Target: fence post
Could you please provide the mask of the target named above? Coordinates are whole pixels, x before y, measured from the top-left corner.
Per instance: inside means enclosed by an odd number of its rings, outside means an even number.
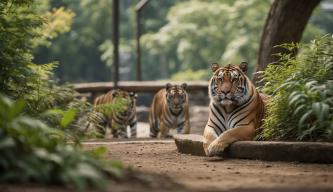
[[[141,33],[140,18],[140,13],[143,8],[149,1],[150,0],[141,0],[136,6],[135,8],[136,12],[136,49],[137,47],[136,52],[137,52],[136,56],[136,76],[138,81],[142,81],[141,70],[141,57],[140,40]]]

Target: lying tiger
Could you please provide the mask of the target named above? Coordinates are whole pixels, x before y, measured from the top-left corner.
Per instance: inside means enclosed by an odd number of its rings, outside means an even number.
[[[156,93],[153,99],[149,114],[150,134],[151,137],[160,137],[162,138],[169,137],[169,129],[176,129],[178,133],[188,134],[190,132],[189,109],[189,105],[188,96],[186,90],[187,85],[185,82],[181,85],[174,85],[168,83],[165,88]]]
[[[230,64],[225,67],[222,67],[217,64],[212,64],[211,68],[213,73],[213,75],[210,81],[208,90],[210,99],[209,110],[209,117],[204,132],[204,139],[203,146],[207,156],[214,156],[219,154],[232,143],[239,140],[251,140],[255,137],[256,131],[261,126],[265,111],[264,101],[266,101],[267,97],[258,93],[258,92],[253,84],[245,74],[247,67],[247,62],[243,62],[238,66],[232,65]]]
[[[136,137],[137,118],[136,115],[136,100],[137,96],[134,92],[129,92],[116,89],[117,90],[112,90],[105,94],[97,97],[94,101],[94,109],[99,112],[102,112],[106,118],[108,126],[111,128],[111,132],[114,138],[128,138],[127,131],[127,127],[130,126],[130,133],[131,137]],[[118,111],[112,112],[112,110],[103,110],[101,107],[106,104],[114,104],[121,101],[117,99],[125,99],[122,108]],[[106,134],[106,130],[105,132],[104,134]]]

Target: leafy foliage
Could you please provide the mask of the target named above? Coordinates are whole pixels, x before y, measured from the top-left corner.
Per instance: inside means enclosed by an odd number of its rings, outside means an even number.
[[[132,102],[128,99],[119,97],[115,97],[117,98],[114,98],[114,102],[113,103],[98,105],[97,108],[100,111],[104,114],[108,114],[114,112],[123,112],[126,108],[127,106],[128,108],[131,103]]]
[[[209,79],[211,75],[210,71],[206,70],[203,69],[194,71],[190,69],[187,69],[187,70],[173,74],[171,77],[172,80],[179,81],[184,80],[184,77],[187,80],[209,80]]]
[[[33,51],[36,46],[43,44],[49,44],[49,41],[60,33],[66,32],[69,27],[72,14],[64,18],[65,12],[63,8],[40,16],[36,13],[34,1],[27,0],[17,1],[6,0],[0,2],[0,40],[1,44],[0,49],[0,92],[4,93],[14,99],[21,98],[27,100],[29,105],[26,112],[39,113],[44,110],[50,108],[56,97],[60,96],[58,90],[52,89],[56,86],[51,79],[53,74],[52,71],[55,67],[57,63],[53,63],[42,65],[37,65],[32,62],[33,56]],[[59,19],[67,21],[59,25],[59,20],[58,16],[62,16]]]
[[[99,50],[99,46],[111,38],[111,11],[112,1],[106,0],[93,1],[87,0],[74,0],[70,1],[66,0],[50,0],[46,10],[52,11],[53,8],[59,8],[64,7],[72,11],[75,15],[74,20],[73,18],[71,29],[67,35],[61,35],[52,41],[52,46],[49,47],[41,46],[36,50],[35,61],[41,63],[47,62],[50,60],[60,60],[61,62],[55,72],[62,83],[70,80],[73,81],[90,81],[93,79],[96,81],[105,81],[110,79],[111,70],[101,59],[101,53]]]
[[[85,152],[77,151],[75,146],[64,143],[64,133],[58,129],[51,128],[39,120],[26,116],[22,113],[26,103],[21,100],[15,102],[3,96],[0,96],[0,150],[1,154],[0,161],[0,181],[5,182],[37,182],[47,184],[63,184],[67,186],[74,186],[82,190],[88,186],[101,187],[105,186],[106,182],[105,175],[108,173],[116,177],[121,177],[122,171],[122,165],[117,162],[108,165],[98,160],[106,151],[105,149],[100,149],[90,152]],[[65,114],[63,121],[64,127],[74,117],[69,114]]]
[[[33,47],[32,40],[40,36],[40,34],[36,33],[34,29],[40,27],[43,23],[41,18],[33,14],[32,10],[27,8],[28,4],[32,2],[31,0],[14,1],[6,0],[0,2],[0,40],[1,44],[0,49],[0,92],[12,95],[19,93],[27,93],[31,87],[27,86],[28,78],[35,72],[29,67],[32,58],[31,51]]]
[[[101,155],[107,151],[101,148],[91,152],[84,152],[78,151],[79,138],[73,128],[79,125],[78,120],[93,109],[89,104],[76,98],[77,94],[73,89],[67,86],[57,86],[53,78],[53,71],[57,64],[53,63],[39,65],[32,63],[34,47],[42,45],[50,45],[50,39],[55,38],[58,34],[68,31],[73,14],[61,8],[45,13],[37,13],[42,8],[36,5],[37,1],[27,0],[18,1],[10,0],[0,1],[0,88],[0,92],[7,95],[12,99],[0,95],[0,182],[35,182],[47,184],[62,184],[68,186],[74,186],[81,190],[88,186],[101,187],[105,186],[106,174],[116,177],[122,176],[122,165],[117,162],[111,162],[111,165],[100,161]],[[26,114],[33,116],[29,118]],[[74,143],[70,145],[65,142]],[[17,100],[14,103],[11,99]]]
[[[227,1],[199,1],[193,0],[180,3],[170,9],[167,17],[168,23],[164,26],[156,34],[144,34],[143,39],[145,49],[149,49],[151,57],[156,56],[158,61],[160,55],[167,54],[166,58],[161,60],[160,64],[169,64],[168,69],[171,74],[175,72],[183,71],[190,69],[194,71],[199,70],[204,70],[209,71],[208,65],[213,62],[230,63],[234,62],[238,63],[245,60],[253,64],[255,63],[255,57],[260,35],[264,23],[264,19],[269,9],[270,1],[260,1],[256,0],[246,1],[237,1],[233,2]],[[186,78],[185,73],[183,78]]]
[[[333,140],[333,38],[330,34],[316,39],[310,43],[297,45],[291,44],[286,44],[281,46],[292,52],[289,54],[280,55],[280,59],[278,63],[270,64],[263,73],[263,79],[266,83],[263,88],[263,91],[274,96],[268,104],[268,113],[264,123],[264,127],[263,131],[259,137],[263,139],[290,140]],[[295,57],[293,57],[293,52],[296,48],[300,48],[300,53]]]
[[[141,12],[142,38],[141,44],[142,48],[142,76],[143,80],[164,79],[169,78],[178,72],[183,80],[194,78],[186,70],[192,70],[195,74],[199,70],[205,70],[209,73],[209,63],[218,62],[226,64],[246,61],[250,64],[249,75],[253,72],[253,67],[256,63],[256,58],[260,36],[265,19],[272,1],[268,0],[263,1],[255,0],[244,1],[218,0],[203,1],[193,0],[173,0],[171,1],[150,1]],[[85,0],[49,0],[49,9],[63,7],[70,9],[75,13],[72,30],[68,33],[53,40],[53,47],[38,47],[35,61],[42,63],[52,60],[61,60],[61,64],[56,71],[56,77],[63,82],[68,81],[72,82],[87,81],[108,81],[112,79],[111,68],[112,63],[111,22],[111,0],[101,0],[97,1]],[[120,53],[120,78],[124,80],[133,80],[135,76],[135,29],[135,7],[137,1],[126,1],[119,1],[120,29],[119,49]],[[303,41],[307,42],[316,35],[332,32],[333,21],[330,11],[318,6],[307,26],[303,36]],[[156,67],[157,63],[161,67]]]

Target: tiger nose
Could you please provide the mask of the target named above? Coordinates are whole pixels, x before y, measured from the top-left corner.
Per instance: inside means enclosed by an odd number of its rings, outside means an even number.
[[[226,95],[231,92],[228,90],[229,91],[224,91],[222,90],[221,92]]]

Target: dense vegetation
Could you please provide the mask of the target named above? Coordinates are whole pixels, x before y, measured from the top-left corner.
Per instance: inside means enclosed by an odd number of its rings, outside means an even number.
[[[68,141],[65,133],[59,129],[51,128],[42,121],[26,116],[23,112],[25,104],[21,99],[15,102],[3,96],[0,96],[0,151],[1,155],[0,160],[0,182],[36,182],[44,184],[63,184],[69,187],[75,187],[82,189],[91,186],[101,188],[106,186],[106,176],[109,171],[116,176],[120,176],[122,169],[122,165],[118,163],[108,163],[97,160],[105,153],[105,149],[100,149],[90,152],[82,152],[74,145],[65,144],[65,141]],[[64,123],[71,121],[66,115]]]
[[[268,106],[268,113],[264,123],[264,129],[259,137],[266,140],[305,140],[309,141],[326,140],[333,141],[333,35],[327,35],[321,38],[317,38],[308,44],[298,44],[300,45],[290,44],[282,45],[282,47],[289,50],[291,54],[283,54],[277,63],[270,64],[263,73],[263,79],[266,83],[263,88],[264,92],[273,95]],[[301,52],[295,58],[293,56],[297,47]]]
[[[101,188],[105,187],[107,175],[111,175],[117,177],[121,176],[123,167],[118,162],[108,163],[101,161],[101,156],[107,151],[102,148],[88,152],[79,148],[80,140],[77,128],[91,122],[82,119],[91,117],[95,115],[90,105],[77,99],[77,93],[68,86],[58,86],[53,79],[53,69],[57,67],[57,63],[37,64],[33,63],[34,51],[40,46],[49,46],[52,38],[69,30],[74,13],[61,7],[47,11],[40,2],[29,0],[16,1],[12,0],[5,0],[0,2],[0,98],[0,182],[34,182],[46,184],[59,184],[76,187],[80,189],[90,186]]]
[[[271,0],[252,0],[242,1],[220,0],[203,1],[195,0],[173,0],[171,1],[150,1],[142,11],[142,75],[144,80],[164,79],[171,78],[180,80],[189,79],[209,79],[209,64],[213,62],[230,63],[239,63],[246,60],[250,65],[249,76],[253,71],[253,67],[256,63],[257,52],[263,25],[270,6]],[[108,81],[112,80],[111,67],[112,63],[111,22],[111,14],[112,0],[106,0],[92,1],[88,0],[49,0],[49,9],[62,6],[75,12],[72,30],[68,33],[61,35],[52,41],[52,47],[40,47],[37,51],[35,62],[47,62],[51,59],[60,61],[60,66],[56,70],[56,77],[65,82]],[[134,7],[137,1],[127,0],[120,0],[120,75],[122,80],[135,80],[135,15]],[[308,42],[317,35],[332,32],[333,20],[331,11],[318,6],[312,16],[303,36],[303,41]]]

